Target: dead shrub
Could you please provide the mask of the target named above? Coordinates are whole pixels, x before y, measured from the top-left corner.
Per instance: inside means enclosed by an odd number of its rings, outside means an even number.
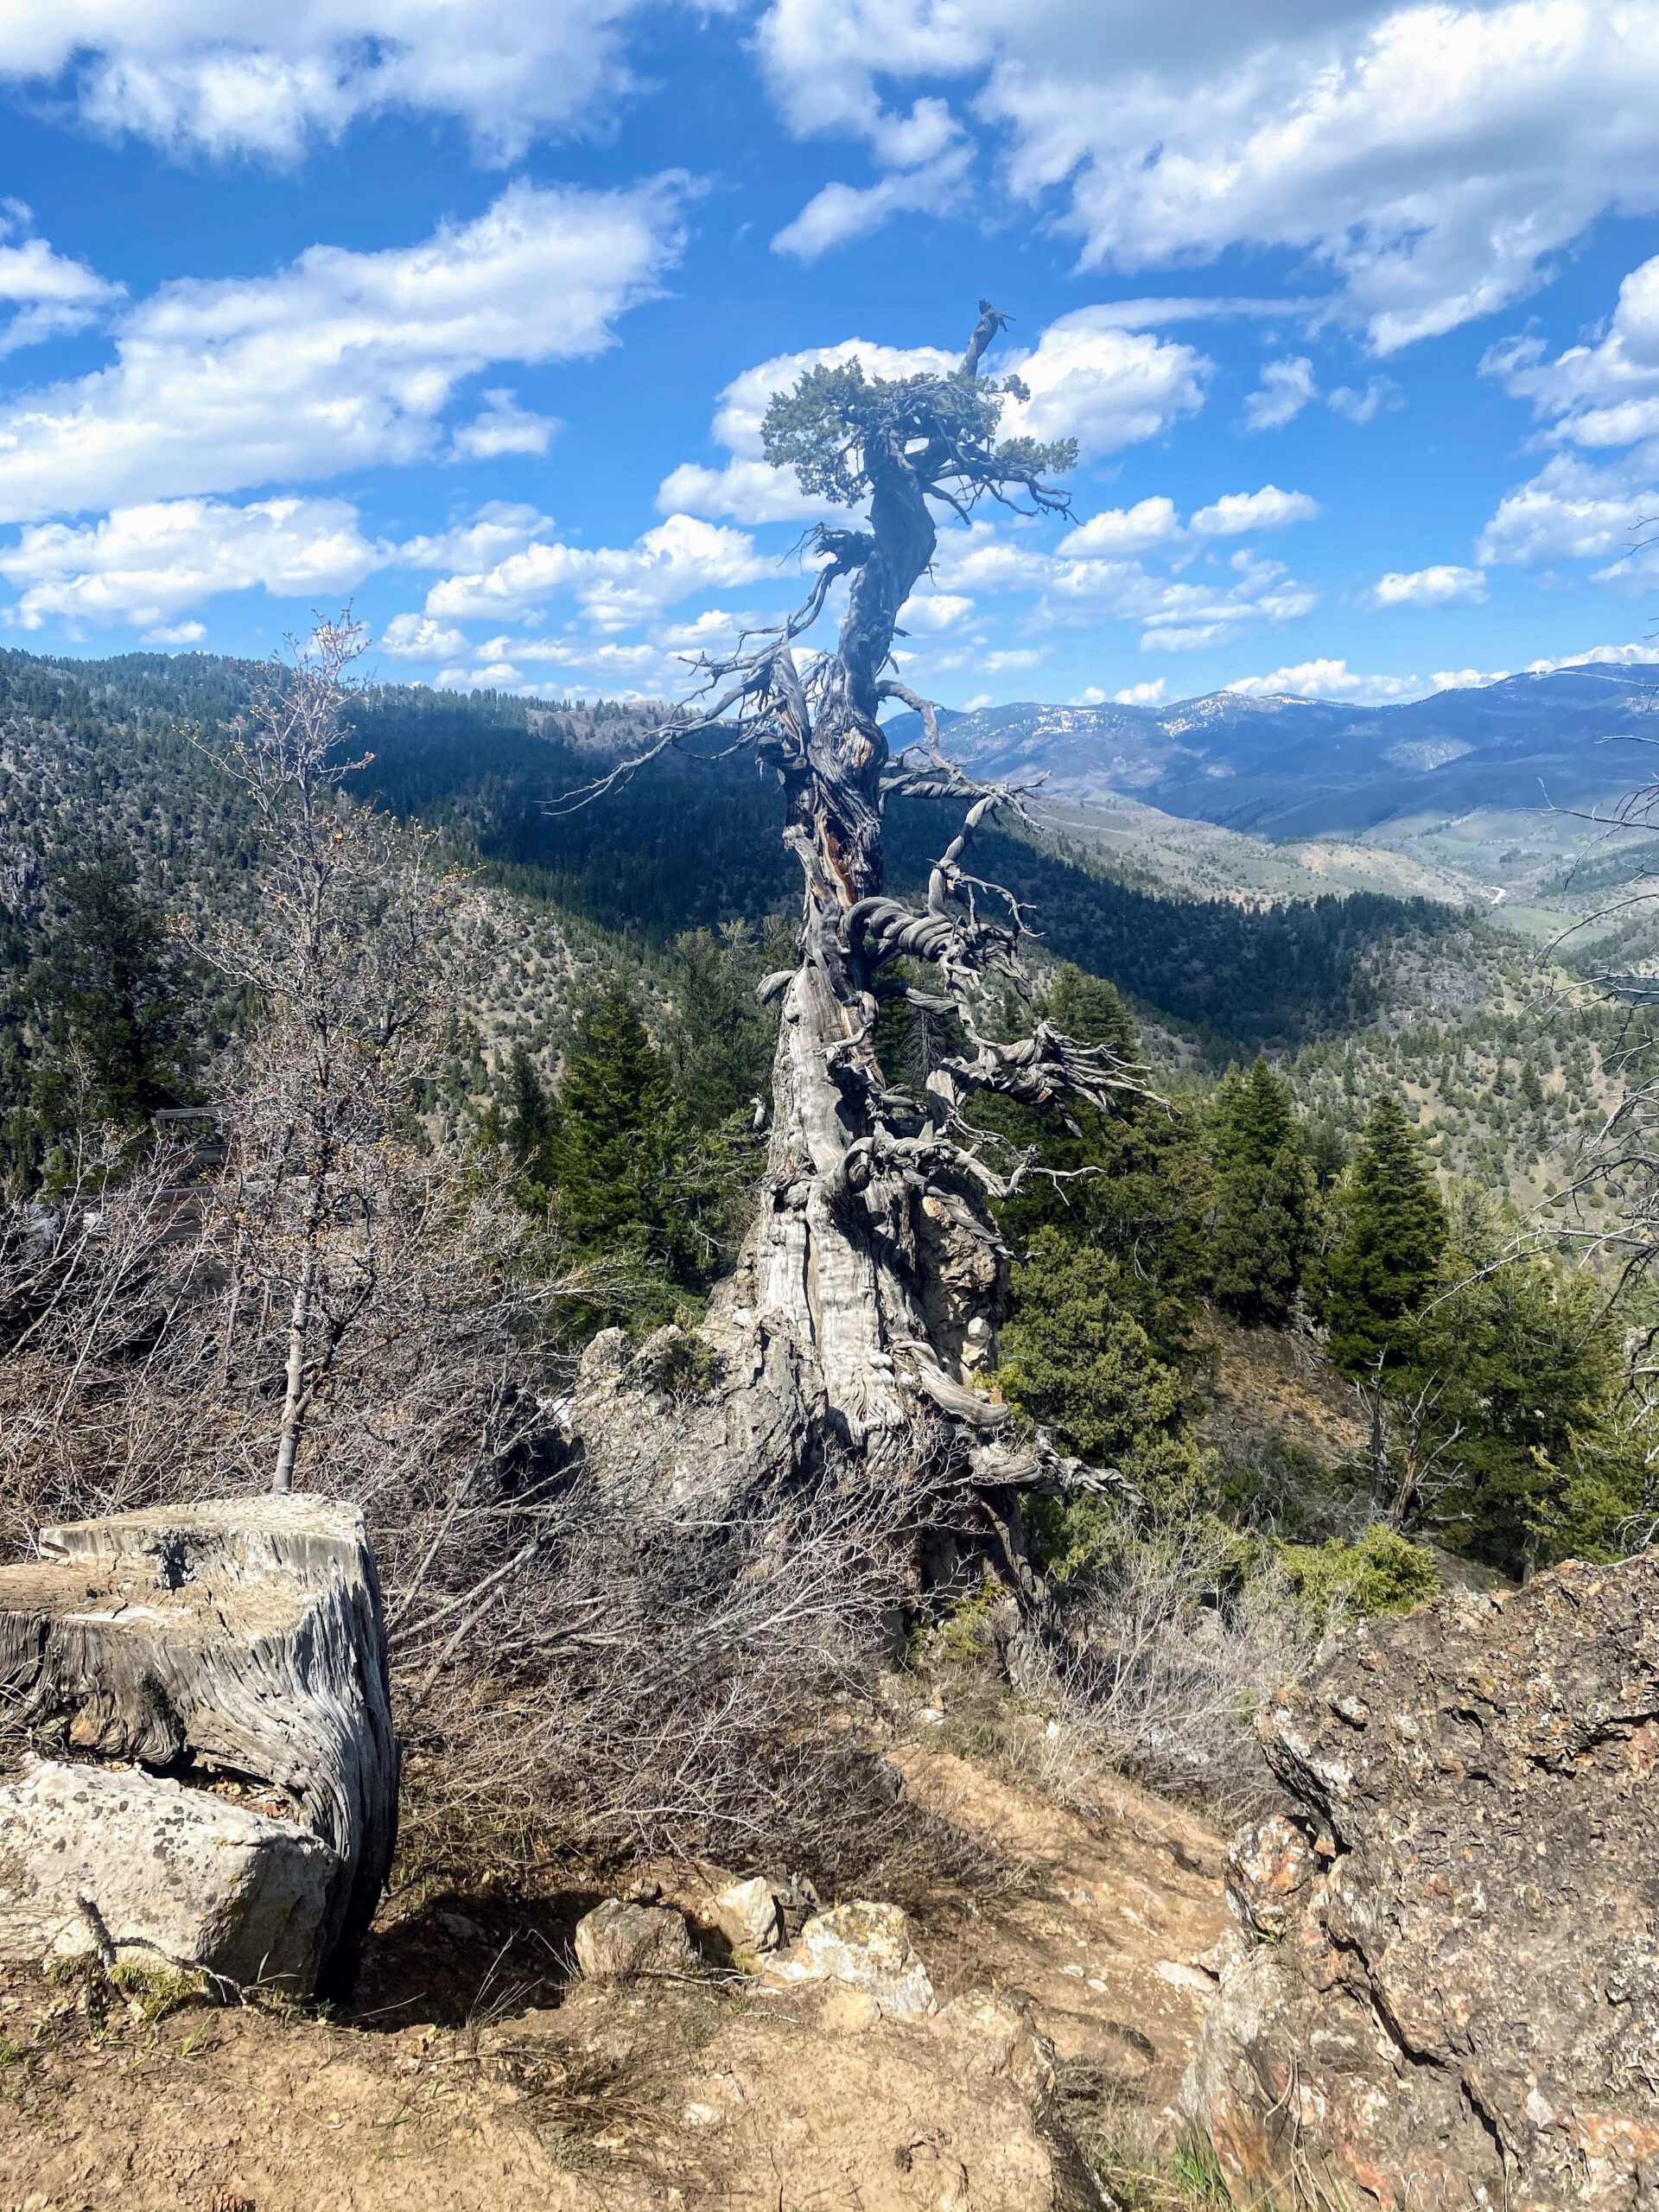
[[[1147,1536],[1125,1529],[1081,1588],[1065,1598],[1058,1637],[1022,1643],[1016,1672],[1037,1725],[1024,1733],[1021,1759],[1029,1773],[1063,1802],[1094,1815],[1113,1775],[1122,1773],[1200,1807],[1226,1826],[1277,1802],[1254,1736],[1254,1716],[1266,1699],[1312,1661],[1320,1631],[1280,1571],[1269,1564],[1242,1576],[1236,1544],[1227,1531],[1201,1522],[1175,1534]]]
[[[424,1596],[393,1629],[394,1673],[414,1764],[442,1782],[418,1802],[405,1846],[440,1863],[474,1857],[508,1827],[523,1850],[603,1864],[663,1853],[710,1858],[724,1866],[807,1872],[826,1897],[877,1885],[885,1897],[994,1878],[982,1849],[903,1801],[902,1783],[864,1727],[872,1677],[903,1596],[912,1528],[898,1500],[837,1493],[832,1477],[795,1493],[721,1509],[676,1500],[649,1463],[620,1484],[575,1465],[512,1508],[514,1571],[493,1586]],[[445,1580],[453,1586],[464,1541],[452,1553]]]

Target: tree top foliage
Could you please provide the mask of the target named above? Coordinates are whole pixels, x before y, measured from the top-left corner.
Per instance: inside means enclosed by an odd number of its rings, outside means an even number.
[[[844,364],[816,365],[805,371],[791,391],[772,395],[761,428],[764,455],[774,468],[792,468],[804,493],[845,505],[858,504],[889,474],[908,474],[919,480],[923,491],[965,513],[986,493],[1014,505],[1022,493],[1035,510],[1064,511],[1068,496],[1041,482],[1044,475],[1075,467],[1077,454],[1076,439],[995,438],[1005,403],[1028,400],[1029,391],[1016,375],[994,381],[959,371],[944,377],[927,373],[899,379],[869,378],[855,359]]]

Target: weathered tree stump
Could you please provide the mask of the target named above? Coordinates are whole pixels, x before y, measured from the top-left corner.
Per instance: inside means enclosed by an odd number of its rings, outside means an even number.
[[[134,1762],[188,1782],[241,1777],[271,1784],[335,1856],[318,1948],[320,1991],[346,1987],[390,1865],[396,1834],[399,1757],[391,1719],[381,1592],[360,1515],[350,1504],[302,1495],[239,1499],[143,1511],[42,1531],[41,1560],[0,1569],[0,1719],[9,1734],[60,1755]]]

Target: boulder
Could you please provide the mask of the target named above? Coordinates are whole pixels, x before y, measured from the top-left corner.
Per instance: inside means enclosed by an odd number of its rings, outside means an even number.
[[[1237,2202],[1279,2190],[1288,2201],[1373,2201],[1385,2207],[1478,2202],[1510,2207],[1647,2206],[1659,2165],[1659,1552],[1611,1567],[1562,1566],[1511,1594],[1452,1593],[1413,1613],[1343,1631],[1305,1681],[1281,1692],[1258,1722],[1267,1757],[1290,1802],[1234,1843],[1227,1885],[1243,1941],[1230,1950],[1185,2087],[1188,2112],[1208,2133]]]
[[[683,1975],[695,1970],[696,1961],[684,1917],[672,1908],[644,1905],[613,1898],[607,1900],[577,1923],[575,1938],[575,1955],[582,1975],[588,1980],[624,1980],[644,1976]]]
[[[354,1507],[312,1495],[257,1497],[140,1511],[42,1531],[40,1559],[0,1569],[0,1714],[7,1733],[42,1745],[64,1739],[86,1758],[268,1783],[332,1856],[317,1966],[319,1986],[333,1994],[346,1986],[389,1868],[396,1832],[399,1757],[391,1719],[381,1593],[361,1517]]]
[[[143,1770],[41,1761],[0,1789],[0,1958],[25,1964],[97,1951],[110,1963],[174,1966],[243,1985],[273,1986],[289,1996],[310,1995],[320,1961],[330,1891],[340,1868],[336,1854],[305,1827]]]
[[[838,1983],[866,1995],[887,2017],[909,2018],[925,2014],[933,2007],[933,1989],[925,1967],[912,1945],[906,1916],[899,1906],[855,1900],[813,1916],[804,1923],[797,1943],[768,1963],[766,1977],[777,1986],[817,1981]]]
[[[758,1876],[748,1880],[731,1883],[717,1892],[713,1902],[719,1927],[736,1952],[759,1955],[776,1948],[782,1939],[783,1921],[778,1900],[766,1878]]]

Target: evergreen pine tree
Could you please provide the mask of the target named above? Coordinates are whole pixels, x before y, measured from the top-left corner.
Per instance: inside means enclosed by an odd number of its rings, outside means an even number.
[[[181,962],[162,920],[140,893],[137,866],[127,853],[99,853],[91,861],[65,868],[56,885],[58,910],[44,952],[29,982],[29,994],[60,1052],[73,1052],[92,1082],[88,1109],[116,1122],[136,1123],[159,1108],[177,1103],[189,1037]]]
[[[1247,1073],[1230,1072],[1219,1088],[1211,1127],[1217,1172],[1211,1243],[1212,1280],[1217,1298],[1235,1317],[1249,1323],[1282,1324],[1290,1314],[1313,1243],[1316,1205],[1314,1176],[1287,1092],[1264,1058],[1260,1056]]]
[[[1179,1372],[1157,1357],[1146,1332],[1122,1303],[1121,1270],[1108,1255],[1046,1227],[1033,1238],[1027,1259],[1012,1271],[1017,1319],[1004,1332],[1001,1385],[1012,1402],[1050,1427],[1065,1447],[1099,1465],[1118,1465],[1156,1517],[1170,1518],[1192,1508],[1202,1472],[1199,1452],[1186,1421],[1185,1392]]]
[[[1446,1236],[1446,1213],[1436,1185],[1423,1163],[1414,1132],[1397,1099],[1385,1093],[1374,1104],[1356,1157],[1344,1227],[1330,1261],[1327,1313],[1332,1358],[1346,1371],[1358,1376],[1409,1364],[1414,1342],[1413,1319],[1432,1289]]]
[[[557,1127],[546,1147],[558,1192],[558,1214],[578,1250],[589,1254],[625,1246],[671,1265],[682,1243],[670,1187],[680,1119],[670,1071],[646,1030],[638,1005],[626,984],[618,979],[583,1012],[569,1052],[558,1102]]]
[[[1514,1218],[1471,1185],[1454,1189],[1437,1296],[1417,1319],[1413,1370],[1399,1378],[1398,1394],[1415,1393],[1427,1382],[1440,1449],[1432,1494],[1421,1501],[1421,1518],[1445,1525],[1449,1544],[1469,1547],[1516,1573],[1562,1556],[1617,1558],[1629,1547],[1630,1522],[1646,1485],[1640,1442],[1615,1415],[1626,1371],[1618,1315],[1594,1282],[1549,1255],[1513,1255]]]
[[[755,1096],[769,1096],[776,1027],[775,1014],[759,1004],[754,988],[762,969],[761,948],[743,924],[715,931],[702,930],[683,933],[676,941],[672,987],[677,1008],[667,1039],[677,1087],[694,1125],[711,1130],[736,1113],[748,1120]]]
[[[556,1174],[550,1150],[559,1122],[556,1107],[524,1044],[515,1044],[508,1071],[506,1109],[501,1134],[514,1160],[529,1184],[544,1188],[552,1185]]]
[[[1109,981],[1084,972],[1076,964],[1068,961],[1060,965],[1045,1013],[1052,1027],[1084,1043],[1106,1045],[1128,1061],[1138,1059],[1141,1048],[1136,1024],[1115,986]]]
[[[1070,1243],[1087,1243],[1117,1265],[1115,1300],[1143,1330],[1158,1360],[1184,1369],[1193,1350],[1192,1332],[1206,1286],[1210,1174],[1196,1114],[1127,1094],[1111,1112],[1078,1104],[1063,1120],[1001,1099],[974,1101],[970,1115],[1022,1148],[1033,1147],[1044,1166],[1065,1179],[1030,1177],[998,1209],[999,1225],[1015,1250],[1027,1249],[1045,1228]],[[1043,1014],[1055,1027],[1084,1042],[1106,1044],[1132,1064],[1141,1057],[1135,1021],[1113,984],[1066,963],[1060,966]],[[1006,1025],[1008,1036],[1020,1033],[1029,1014],[1020,1006]]]

